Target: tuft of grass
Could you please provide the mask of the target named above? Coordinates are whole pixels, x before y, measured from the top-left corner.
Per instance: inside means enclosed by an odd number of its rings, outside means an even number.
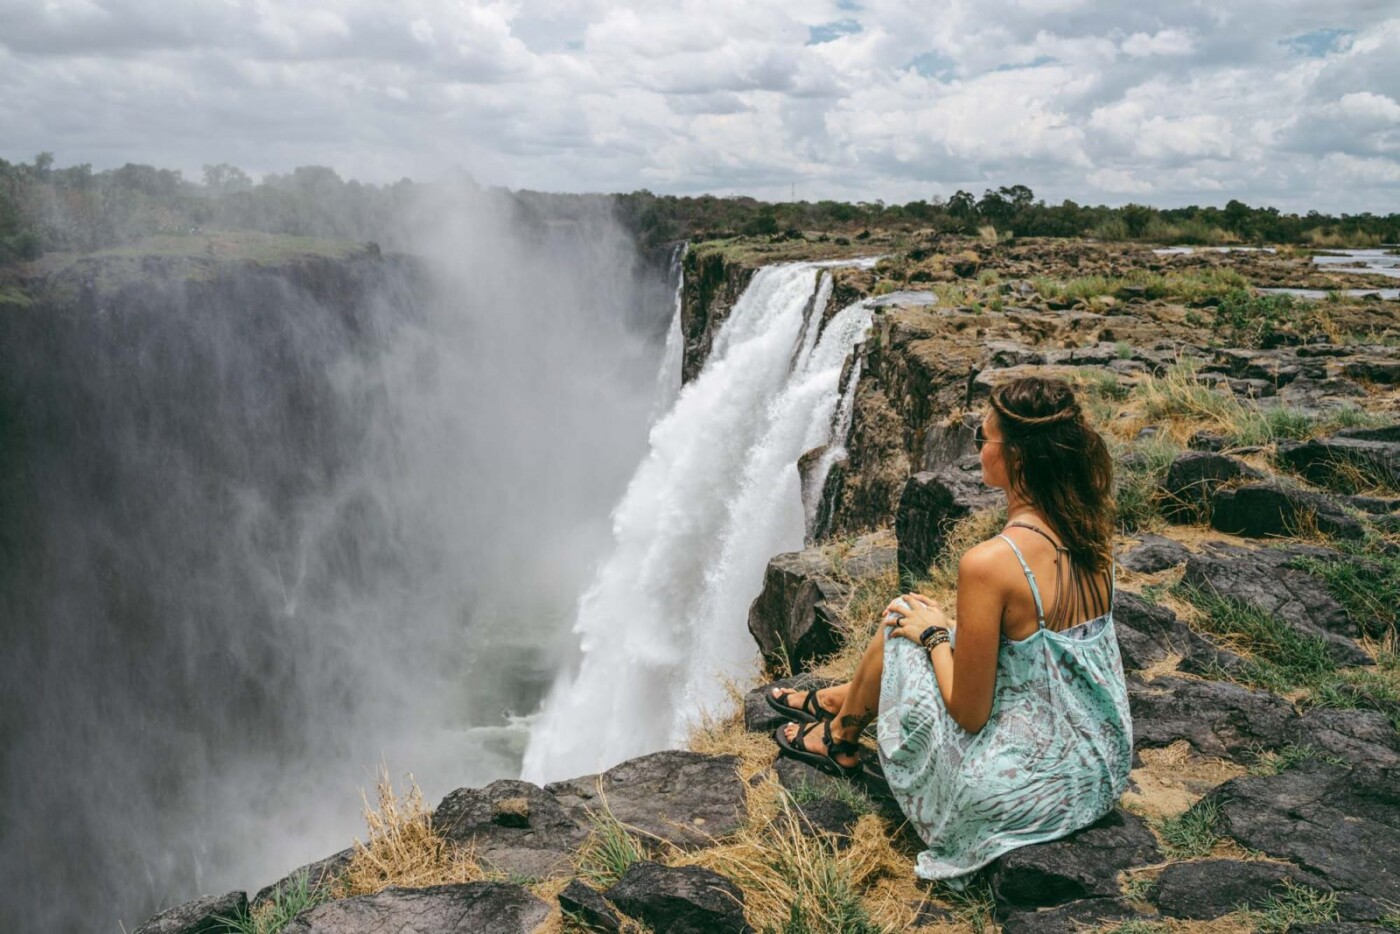
[[[305,871],[295,874],[289,884],[282,887],[271,901],[247,914],[240,914],[234,917],[216,916],[215,920],[226,924],[239,934],[279,934],[287,924],[301,912],[314,907],[330,899],[329,886],[314,887],[310,885],[309,874]]]
[[[1154,822],[1154,827],[1161,838],[1169,856],[1175,859],[1191,859],[1207,855],[1220,839],[1216,829],[1219,813],[1218,805],[1214,799],[1202,799],[1181,814]]]
[[[1213,320],[1213,328],[1220,337],[1232,346],[1247,347],[1270,347],[1298,337],[1306,330],[1308,303],[1288,294],[1254,294],[1246,287],[1231,289],[1223,295]]]
[[[1060,280],[1043,277],[1032,278],[1031,283],[1044,298],[1065,301],[1082,300],[1087,302],[1098,296],[1108,296],[1120,299],[1139,295],[1148,299],[1173,299],[1188,302],[1223,296],[1233,291],[1249,288],[1247,280],[1235,270],[1226,268],[1207,268],[1162,274],[1133,269],[1123,276],[1089,276]]]
[[[1332,765],[1343,765],[1345,761],[1338,757],[1325,754],[1322,750],[1309,744],[1293,744],[1289,743],[1275,750],[1259,748],[1254,751],[1254,760],[1247,770],[1254,775],[1276,775],[1303,762],[1316,759]]]
[[[1281,891],[1270,896],[1262,907],[1246,912],[1259,934],[1283,934],[1295,925],[1328,923],[1338,921],[1337,893],[1320,891],[1285,880]]]
[[[1336,663],[1326,642],[1320,638],[1303,635],[1276,616],[1249,605],[1199,588],[1179,583],[1172,591],[1202,611],[1195,623],[1197,627],[1217,636],[1231,648],[1248,657],[1248,662],[1236,677],[1245,683],[1279,693],[1317,685],[1336,675]]]
[[[1335,558],[1300,557],[1290,564],[1322,580],[1328,591],[1343,607],[1350,618],[1372,637],[1383,639],[1395,633],[1400,625],[1400,556],[1380,554],[1363,558],[1355,555]]]
[[[489,876],[469,849],[456,846],[437,833],[432,824],[432,811],[425,806],[420,790],[409,774],[410,790],[401,798],[393,789],[386,768],[382,765],[376,784],[378,810],[371,808],[362,790],[363,812],[369,832],[367,844],[355,839],[352,860],[343,876],[331,885],[331,896],[336,898],[375,893],[390,885],[409,887],[484,880]]]
[[[1139,456],[1126,462],[1115,451],[1115,494],[1117,523],[1120,531],[1126,533],[1156,529],[1163,524],[1161,509],[1163,496],[1161,485],[1172,462],[1182,451],[1182,447],[1164,433],[1160,433],[1131,447],[1131,451]]]
[[[589,812],[590,834],[576,855],[576,867],[579,877],[598,888],[606,888],[617,882],[631,865],[647,858],[646,850],[640,839],[627,829],[606,807]]]
[[[958,920],[970,927],[975,934],[982,934],[994,930],[993,921],[995,903],[990,883],[986,876],[978,873],[960,889],[941,882],[934,884],[933,893],[947,901]]]
[[[915,915],[908,898],[916,891],[910,882],[909,859],[893,849],[891,829],[874,813],[859,818],[845,847],[839,849],[828,836],[814,832],[786,793],[778,795],[776,816],[768,819],[748,821],[735,836],[710,848],[679,854],[670,861],[674,865],[700,865],[721,872],[743,890],[746,919],[756,930],[789,934],[829,934],[891,932],[907,928]]]
[[[800,805],[810,804],[823,800],[837,800],[847,805],[858,815],[874,813],[874,804],[866,793],[860,788],[852,783],[843,781],[826,783],[824,787],[804,780],[789,792],[793,802]]]

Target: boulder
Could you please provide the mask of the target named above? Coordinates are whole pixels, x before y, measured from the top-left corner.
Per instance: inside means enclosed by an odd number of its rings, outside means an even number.
[[[798,828],[804,833],[813,832],[831,835],[838,838],[847,838],[862,814],[847,802],[838,798],[822,797],[800,803],[795,806],[796,814],[800,815]]]
[[[532,783],[515,780],[499,780],[481,789],[463,788],[449,793],[438,806],[433,816],[434,827],[449,841],[471,848],[482,862],[499,871],[537,878],[543,878],[571,870],[570,855],[588,837],[587,827],[548,793]]]
[[[1290,727],[1286,734],[1288,742],[1298,746],[1310,746],[1325,756],[1339,758],[1352,765],[1370,764],[1390,766],[1400,764],[1400,737],[1385,714],[1375,710],[1312,708],[1305,711]]]
[[[998,492],[981,481],[980,460],[965,457],[960,463],[931,471],[920,472],[908,478],[901,495],[896,515],[895,530],[898,541],[898,560],[900,569],[923,575],[943,550],[948,532],[958,520],[977,510],[995,505],[999,500]]]
[[[220,895],[206,896],[166,909],[136,928],[134,934],[238,934],[240,929],[219,919],[223,918],[235,919],[248,917],[249,908],[246,892],[236,891]]]
[[[1400,384],[1400,359],[1367,356],[1345,361],[1341,367],[1341,372],[1347,377],[1365,382],[1389,385]]]
[[[1218,489],[1212,494],[1210,502],[1211,526],[1220,531],[1245,537],[1294,536],[1311,523],[1323,534],[1344,539],[1362,538],[1363,529],[1359,521],[1347,514],[1335,500],[1322,494],[1294,489],[1277,482],[1265,482],[1244,485],[1233,489]]]
[[[748,934],[751,930],[744,917],[742,892],[734,883],[717,873],[699,866],[668,867],[651,861],[640,861],[631,865],[619,881],[604,893],[606,898],[625,914],[649,925],[653,930],[676,934]]]
[[[550,907],[522,886],[495,882],[475,882],[412,888],[391,886],[376,893],[327,902],[298,914],[283,930],[284,934],[379,934],[386,931],[431,931],[437,934],[476,934],[488,931],[494,934],[527,934],[542,930],[550,913]]]
[[[298,868],[281,879],[259,890],[250,904],[250,909],[256,909],[266,902],[277,900],[285,891],[297,889],[301,882],[301,876],[305,876],[308,891],[314,892],[329,884],[349,867],[354,854],[354,848],[350,847],[323,859]]]
[[[997,919],[1004,919],[1014,912],[1084,899],[1112,899],[1118,896],[1117,874],[1123,870],[1157,861],[1160,855],[1156,841],[1141,818],[1120,808],[1115,808],[1096,823],[1056,841],[1018,848],[1004,855],[992,864],[989,877]]]
[[[621,920],[602,894],[579,880],[574,878],[558,895],[558,902],[562,912],[593,931],[616,932],[621,930]]]
[[[1243,908],[1259,908],[1286,889],[1285,882],[1326,890],[1326,884],[1320,877],[1287,863],[1220,859],[1173,863],[1163,870],[1156,882],[1153,898],[1163,914],[1170,917],[1197,920],[1210,920]]]
[[[1115,596],[1113,609],[1115,630],[1125,670],[1142,670],[1172,654],[1185,654],[1191,640],[1191,631],[1169,608],[1149,603],[1137,593],[1120,590]]]
[[[1116,922],[1135,917],[1137,913],[1129,906],[1117,899],[1107,898],[1093,898],[1073,901],[1051,908],[1032,911],[1018,911],[1008,915],[1002,925],[1002,934],[1078,934],[1083,931],[1105,926],[1106,922]]]
[[[1184,546],[1174,540],[1150,533],[1144,533],[1139,536],[1139,543],[1119,559],[1119,563],[1127,569],[1141,573],[1155,573],[1176,566],[1185,562],[1190,553]]]
[[[1252,761],[1256,748],[1279,748],[1286,743],[1290,724],[1296,715],[1288,702],[1266,691],[1256,691],[1228,682],[1190,680],[1164,675],[1146,683],[1131,679],[1128,684],[1135,747],[1164,747],[1184,738],[1198,753],[1245,762]]]
[[[1341,665],[1370,665],[1373,661],[1352,639],[1361,632],[1343,606],[1333,598],[1323,582],[1305,571],[1289,566],[1299,558],[1336,556],[1337,552],[1308,546],[1252,549],[1216,543],[1188,557],[1181,583],[1210,595],[1249,606],[1261,612],[1273,615],[1303,636],[1325,640],[1334,659]]]
[[[1400,488],[1400,442],[1357,438],[1341,436],[1298,442],[1280,443],[1276,449],[1276,457],[1281,464],[1297,472],[1312,482],[1321,485],[1329,484],[1339,468],[1351,467],[1371,480],[1395,488]]]
[[[599,775],[592,775],[549,784],[544,787],[581,825],[588,821],[588,812],[606,807],[617,820],[630,827],[685,849],[709,845],[713,838],[735,832],[743,822],[746,789],[737,772],[739,761],[735,756],[708,756],[689,751],[668,750],[625,761]]]
[[[1219,804],[1218,830],[1247,847],[1293,863],[1321,877],[1330,888],[1351,891],[1381,902],[1400,903],[1400,766],[1367,764],[1348,769],[1313,761],[1270,776],[1244,776],[1226,782],[1206,796]]]
[[[834,608],[846,594],[846,588],[838,579],[836,570],[829,557],[816,547],[804,551],[777,555],[767,564],[762,591],[749,608],[748,627],[768,665],[775,667],[784,666],[799,672],[817,658],[834,652],[842,643],[844,627]]]
[[[1224,485],[1244,479],[1262,479],[1263,474],[1236,458],[1218,453],[1199,451],[1187,451],[1173,460],[1162,483],[1162,489],[1166,499],[1161,511],[1165,518],[1173,522],[1195,522],[1205,517],[1212,495]]]

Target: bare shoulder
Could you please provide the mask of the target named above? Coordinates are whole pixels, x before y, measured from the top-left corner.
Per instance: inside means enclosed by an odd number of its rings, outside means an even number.
[[[995,585],[1003,584],[1008,577],[1008,565],[1007,556],[1009,552],[1005,543],[994,537],[969,548],[962,556],[959,562],[958,571],[960,580]]]

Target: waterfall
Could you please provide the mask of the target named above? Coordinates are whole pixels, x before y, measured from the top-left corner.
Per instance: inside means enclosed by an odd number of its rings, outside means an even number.
[[[828,443],[842,395],[838,384],[844,361],[868,331],[872,311],[861,302],[840,311],[818,332],[832,288],[826,262],[768,266],[757,272],[723,324],[704,367],[650,431],[650,449],[613,514],[613,546],[578,605],[573,630],[579,641],[578,657],[559,674],[534,723],[522,770],[525,779],[540,782],[599,770],[636,755],[678,745],[704,712],[718,712],[727,702],[725,682],[750,672],[757,656],[746,626],[748,606],[760,591],[767,561],[775,554],[803,548],[807,521],[796,463],[803,452]]]
[[[681,387],[684,346],[684,339],[681,328],[681,318],[684,282],[683,269],[684,258],[689,246],[688,242],[684,242],[673,252],[668,272],[675,283],[672,320],[668,331],[662,363],[658,371],[649,423],[653,424],[673,405]]]

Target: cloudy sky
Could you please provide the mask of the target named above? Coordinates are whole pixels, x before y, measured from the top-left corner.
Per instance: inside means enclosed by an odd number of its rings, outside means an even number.
[[[87,161],[102,169],[134,160],[179,169],[197,180],[205,163],[232,162],[255,175],[318,163],[365,181],[428,180],[461,167],[486,183],[551,190],[742,194],[779,198],[905,201],[1022,182],[1050,201],[1222,204],[1232,196],[1289,210],[1400,212],[1400,4],[1395,0],[1137,0],[1109,4],[1072,0],[817,0],[813,2],[548,0],[486,3],[464,0],[0,0],[0,156],[13,160],[52,150],[61,165]]]

